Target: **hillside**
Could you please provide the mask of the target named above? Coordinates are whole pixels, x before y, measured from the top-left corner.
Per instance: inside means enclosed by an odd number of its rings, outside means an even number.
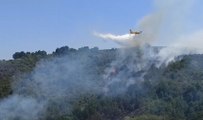
[[[48,54],[44,51],[37,51],[32,53],[28,52],[15,52],[12,60],[4,60],[0,61],[0,96],[1,100],[0,105],[0,117],[4,120],[85,120],[198,120],[203,119],[203,55],[187,55],[178,57],[167,65],[156,66],[156,61],[145,56],[142,50],[136,48],[132,50],[123,51],[119,49],[100,50],[96,47],[91,49],[87,47],[79,48],[78,50],[64,46],[55,50],[52,54]],[[156,54],[160,48],[153,48]],[[23,104],[29,106],[28,110]],[[18,102],[14,108],[12,105]]]

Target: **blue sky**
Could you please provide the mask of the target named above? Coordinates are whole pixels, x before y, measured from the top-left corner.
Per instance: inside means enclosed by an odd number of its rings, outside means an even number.
[[[70,47],[77,48],[84,46],[88,46],[92,47],[97,46],[100,48],[107,48],[118,47],[115,43],[111,42],[106,42],[92,35],[93,31],[102,32],[110,32],[116,34],[123,34],[128,32],[129,28],[136,29],[136,24],[138,20],[149,13],[153,11],[153,0],[0,0],[0,55],[0,59],[6,59],[11,58],[13,53],[19,51],[28,51],[45,50],[48,52],[52,52],[58,47],[64,46],[66,45]],[[198,16],[197,14],[202,14],[203,10],[202,7],[203,3],[199,0],[200,2],[196,7],[193,21],[196,21],[194,27],[199,27],[203,19],[202,16]]]

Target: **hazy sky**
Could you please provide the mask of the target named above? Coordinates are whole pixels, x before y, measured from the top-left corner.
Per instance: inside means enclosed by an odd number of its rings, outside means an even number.
[[[84,46],[92,47],[97,46],[100,48],[107,48],[118,47],[115,43],[111,42],[107,42],[95,37],[92,33],[95,31],[98,32],[108,32],[116,34],[124,34],[128,32],[130,28],[136,29],[136,23],[144,16],[153,11],[153,0],[0,0],[0,59],[6,59],[11,58],[13,53],[17,51],[28,51],[45,50],[48,52],[52,52],[58,47],[64,46],[66,45],[70,47],[77,48]],[[203,26],[203,15],[198,15],[203,13],[203,1],[199,0],[199,2],[196,6],[194,12],[194,16],[191,16],[195,22],[193,27],[198,27]]]

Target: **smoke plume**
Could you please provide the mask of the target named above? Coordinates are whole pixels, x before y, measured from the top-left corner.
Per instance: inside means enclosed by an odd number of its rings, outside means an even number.
[[[143,31],[143,33],[139,35],[133,35],[129,34],[119,35],[95,33],[95,35],[103,39],[111,40],[126,47],[120,50],[116,60],[111,63],[110,67],[106,68],[104,73],[101,79],[96,71],[91,68],[96,65],[96,61],[87,56],[90,53],[81,53],[80,55],[71,57],[67,56],[51,59],[53,60],[43,60],[39,63],[31,74],[23,78],[13,86],[14,94],[0,101],[0,116],[1,120],[11,120],[15,119],[26,120],[37,120],[43,118],[49,108],[49,104],[55,104],[62,107],[58,108],[60,116],[67,113],[71,110],[71,103],[79,97],[87,93],[92,93],[99,94],[104,92],[107,95],[113,96],[125,93],[126,89],[133,84],[138,84],[144,80],[144,76],[152,65],[156,64],[159,66],[163,64],[166,64],[174,59],[174,57],[185,54],[203,53],[203,50],[201,46],[203,39],[203,30],[186,36],[183,29],[185,25],[184,22],[188,12],[192,4],[192,0],[155,0],[155,8],[152,13],[142,18],[138,23],[137,28]],[[158,52],[151,47],[152,42],[157,40],[173,40],[174,42],[169,46],[162,49]]]
[[[150,67],[154,65],[158,67],[162,65],[166,65],[170,62],[174,60],[176,56],[191,54],[198,54],[203,53],[203,50],[201,46],[203,33],[202,31],[197,32],[190,34],[186,34],[185,28],[187,28],[187,19],[193,6],[193,0],[170,0],[166,1],[160,0],[154,0],[155,7],[154,11],[150,14],[142,18],[138,23],[138,29],[144,32],[140,35],[136,35],[133,37],[129,37],[129,34],[123,35],[101,34],[96,34],[98,37],[109,40],[115,41],[115,42],[125,46],[125,49],[121,50],[119,55],[116,61],[112,62],[111,67],[106,69],[106,73],[104,77],[105,79],[109,79],[104,90],[108,93],[119,94],[125,92],[130,85],[135,84],[139,84],[144,79],[144,75],[146,74]],[[161,41],[170,41],[167,47],[163,47],[162,49],[156,50],[150,47],[155,41]]]
[[[0,102],[0,116],[1,120],[12,120],[16,119],[25,120],[36,120],[45,118],[46,113],[51,111],[48,109],[54,109],[56,112],[48,114],[52,116],[52,114],[61,116],[69,113],[72,105],[71,102],[78,99],[82,95],[89,93],[97,93],[98,95],[101,90],[98,76],[95,70],[91,69],[95,62],[95,61],[89,58],[88,55],[90,53],[82,53],[75,56],[66,56],[59,58],[54,58],[50,60],[41,61],[30,75],[24,77],[13,85],[13,91],[14,91],[13,95],[6,98]],[[52,108],[48,105],[55,106],[55,108]]]
[[[195,2],[194,0],[170,0],[166,1],[160,0],[154,0],[154,10],[149,14],[145,16],[139,21],[138,20],[137,29],[144,31],[143,32],[143,33],[139,35],[134,35],[132,36],[129,34],[122,35],[104,34],[99,33],[95,34],[96,36],[107,40],[111,40],[123,46],[128,47],[135,47],[139,46],[141,47],[146,45],[147,44],[152,45],[155,43],[153,42],[160,43],[158,42],[163,43],[163,46],[168,46],[163,48],[156,56],[160,61],[159,66],[162,64],[166,64],[173,60],[174,60],[174,58],[180,55],[194,54],[198,54],[202,53],[202,48],[201,46],[203,33],[202,30],[197,30],[198,32],[187,33],[187,28],[189,28],[188,21],[189,23],[189,18]]]
[[[198,54],[202,54],[203,52],[203,46],[202,48],[203,40],[203,31],[201,30],[196,32],[195,32],[191,34],[182,36],[181,37],[177,39],[175,43],[173,43],[167,47],[164,48],[160,50],[159,54],[157,56],[159,57],[159,61],[160,61],[159,65],[163,64],[167,65],[169,62],[173,61],[175,57],[182,55]]]
[[[148,70],[156,61],[156,56],[155,58],[156,51],[151,47],[147,45],[141,47],[125,48],[120,50],[116,60],[112,62],[110,67],[106,69],[104,76],[103,77],[105,81],[106,79],[106,83],[104,87],[104,91],[106,95],[115,96],[122,94],[123,94],[127,91],[129,87],[133,85],[138,85],[138,87],[140,83],[144,81],[144,77]]]

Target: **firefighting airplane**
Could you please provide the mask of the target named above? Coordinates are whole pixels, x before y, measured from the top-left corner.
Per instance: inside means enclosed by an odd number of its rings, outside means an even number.
[[[135,32],[130,29],[130,34],[134,34],[135,35],[143,33],[141,32],[143,31],[136,32],[138,31]]]

